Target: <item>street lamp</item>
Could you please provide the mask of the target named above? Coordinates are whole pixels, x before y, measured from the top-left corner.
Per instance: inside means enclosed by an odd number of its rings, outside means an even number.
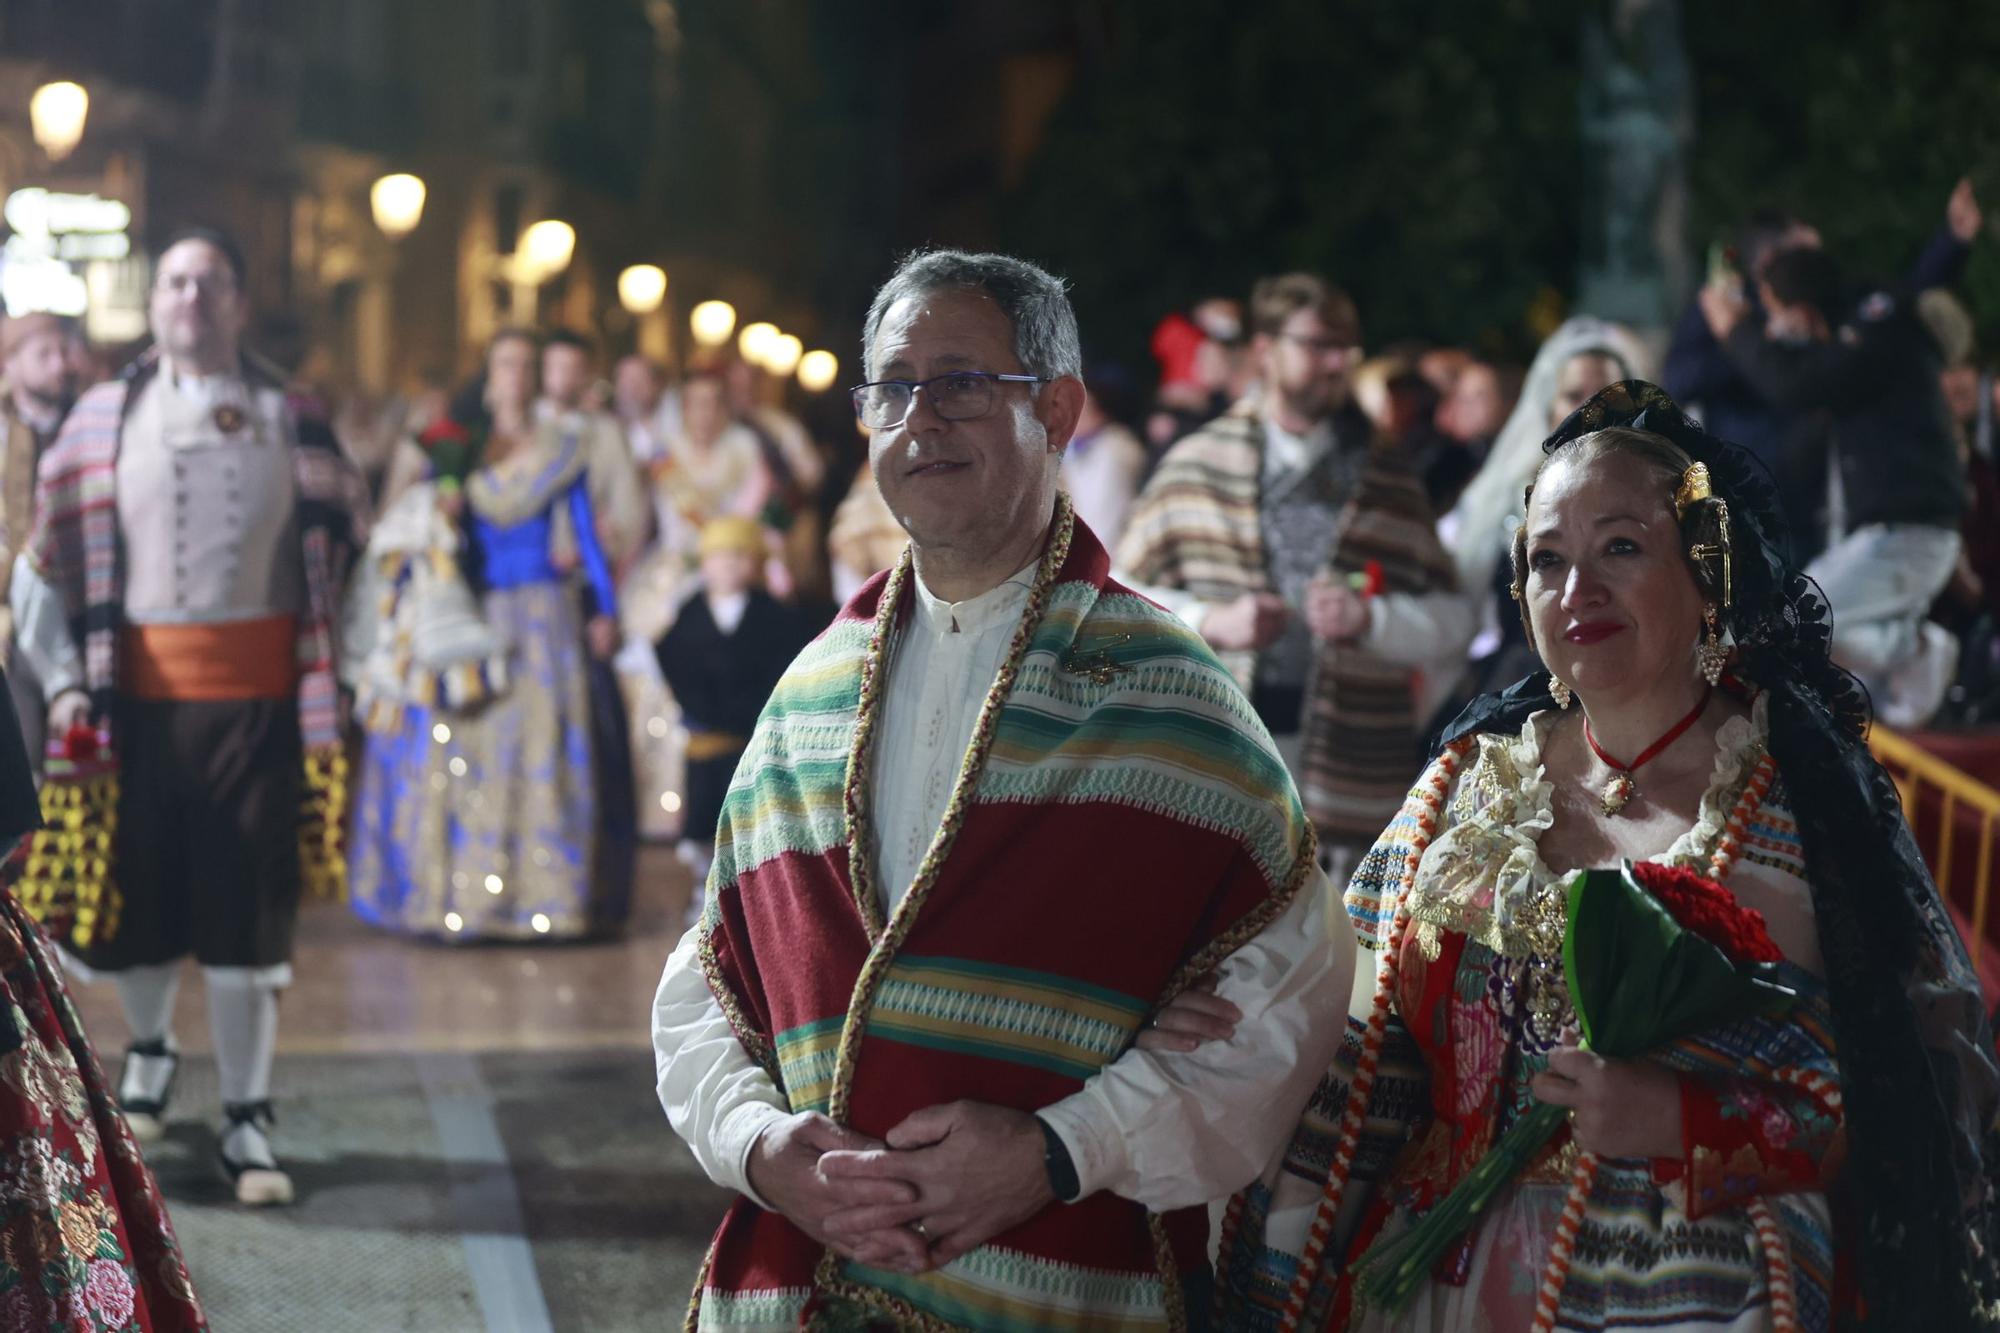
[[[370,201],[374,220],[379,229],[392,240],[399,240],[410,233],[419,225],[427,196],[426,186],[418,176],[405,173],[396,173],[382,176],[371,186]]]
[[[690,313],[690,326],[694,339],[700,346],[712,348],[720,346],[727,342],[735,326],[736,311],[727,301],[709,300],[697,304]]]
[[[745,326],[738,336],[738,350],[743,360],[753,365],[762,366],[771,345],[781,335],[776,326],[767,322],[757,322]]]
[[[619,299],[624,309],[635,316],[644,316],[658,310],[664,301],[668,285],[668,276],[662,268],[648,263],[628,267],[620,273],[617,284]]]
[[[564,221],[545,219],[532,224],[521,234],[515,262],[525,271],[523,275],[529,282],[538,284],[552,279],[567,268],[574,254],[576,235],[574,228]]]
[[[802,387],[812,393],[824,392],[837,381],[839,369],[838,359],[830,352],[823,350],[814,350],[804,354],[798,365],[797,376]]]
[[[89,95],[83,86],[68,80],[44,84],[32,94],[29,107],[33,138],[52,160],[62,160],[81,142],[88,113]]]
[[[770,374],[781,379],[791,376],[800,364],[804,350],[802,342],[797,336],[781,333],[767,344],[764,353],[763,366]]]

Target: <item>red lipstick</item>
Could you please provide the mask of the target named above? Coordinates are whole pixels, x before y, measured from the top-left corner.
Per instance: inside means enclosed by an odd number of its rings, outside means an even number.
[[[1564,638],[1569,642],[1580,645],[1591,645],[1602,641],[1624,630],[1625,626],[1615,621],[1583,622],[1574,626],[1565,633]]]

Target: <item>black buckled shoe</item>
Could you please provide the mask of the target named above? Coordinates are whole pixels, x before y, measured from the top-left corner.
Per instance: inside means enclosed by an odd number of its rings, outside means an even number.
[[[221,1170],[233,1187],[238,1203],[251,1207],[290,1205],[295,1197],[293,1181],[274,1156],[266,1129],[276,1123],[271,1103],[267,1101],[225,1104],[225,1118],[218,1153]]]
[[[141,1143],[155,1142],[163,1135],[165,1114],[177,1076],[180,1059],[179,1053],[165,1038],[128,1045],[118,1087],[118,1101],[133,1137]]]

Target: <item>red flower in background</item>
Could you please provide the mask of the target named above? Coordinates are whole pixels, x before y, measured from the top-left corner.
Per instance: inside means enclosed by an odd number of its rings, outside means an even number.
[[[470,441],[470,434],[463,425],[449,417],[439,417],[418,436],[419,443],[429,450],[441,444],[464,444]]]
[[[62,746],[63,757],[75,762],[88,762],[98,758],[100,751],[100,740],[98,732],[87,724],[79,723],[71,728],[64,736]]]
[[[1771,938],[1763,914],[1739,904],[1727,889],[1685,867],[1640,861],[1632,867],[1632,876],[1666,908],[1679,924],[1713,943],[1735,966],[1783,961],[1784,955]]]

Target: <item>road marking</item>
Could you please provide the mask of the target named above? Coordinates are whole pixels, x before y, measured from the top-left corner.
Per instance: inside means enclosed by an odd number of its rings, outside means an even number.
[[[414,1059],[450,1179],[451,1209],[459,1227],[467,1265],[488,1333],[555,1333],[537,1273],[516,1181],[493,1110],[494,1098],[471,1055],[460,1052],[436,1051],[417,1054]]]

